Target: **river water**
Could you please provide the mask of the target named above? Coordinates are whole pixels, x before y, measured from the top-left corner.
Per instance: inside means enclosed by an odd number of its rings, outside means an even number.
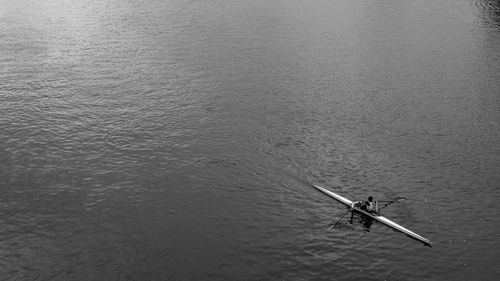
[[[498,280],[500,245],[498,238],[500,207],[500,1],[490,0],[147,0],[0,0],[0,280],[361,280]],[[334,229],[326,230],[346,212],[344,207],[311,188],[313,182],[354,200],[373,195],[378,201],[401,196],[408,198],[383,210],[386,216],[433,241],[432,249],[376,223],[369,232],[344,220]]]

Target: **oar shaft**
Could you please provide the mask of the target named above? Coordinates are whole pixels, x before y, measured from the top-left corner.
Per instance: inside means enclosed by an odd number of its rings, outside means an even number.
[[[344,214],[335,224],[328,228],[328,230],[329,230],[336,226],[347,214],[351,212],[351,210],[350,210]]]
[[[379,208],[379,210],[381,210],[387,207],[393,203],[397,201],[391,201],[385,204],[384,205],[383,207]]]

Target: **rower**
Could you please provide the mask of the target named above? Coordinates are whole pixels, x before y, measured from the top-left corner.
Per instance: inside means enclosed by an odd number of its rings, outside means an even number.
[[[368,200],[369,201],[365,201],[363,205],[359,208],[368,212],[377,214],[378,210],[378,205],[376,201],[373,201],[373,197],[369,195]]]
[[[373,197],[369,196],[367,201],[357,201],[352,203],[351,208],[351,220],[350,218],[351,225],[353,220],[354,210],[356,208],[358,208],[364,211],[375,214],[378,214],[378,205],[376,201],[373,201]],[[364,214],[363,216],[362,214],[362,222],[366,219]]]

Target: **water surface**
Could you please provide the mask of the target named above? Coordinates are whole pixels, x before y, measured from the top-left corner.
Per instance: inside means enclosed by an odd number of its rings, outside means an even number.
[[[237,1],[84,0],[72,1],[0,0],[0,276],[5,280],[352,280],[361,278],[379,280],[493,280],[498,274],[499,191],[500,177],[500,2],[491,0],[399,0]],[[432,249],[377,224],[369,232],[343,222],[335,229],[326,231],[346,210],[313,189],[309,183],[317,183],[351,199],[408,197],[407,201],[384,209],[385,215],[433,241]]]

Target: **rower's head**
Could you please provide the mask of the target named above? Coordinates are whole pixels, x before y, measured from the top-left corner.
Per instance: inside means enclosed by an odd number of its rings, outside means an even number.
[[[373,201],[373,197],[371,196],[369,196],[368,199],[369,202],[372,202]]]

